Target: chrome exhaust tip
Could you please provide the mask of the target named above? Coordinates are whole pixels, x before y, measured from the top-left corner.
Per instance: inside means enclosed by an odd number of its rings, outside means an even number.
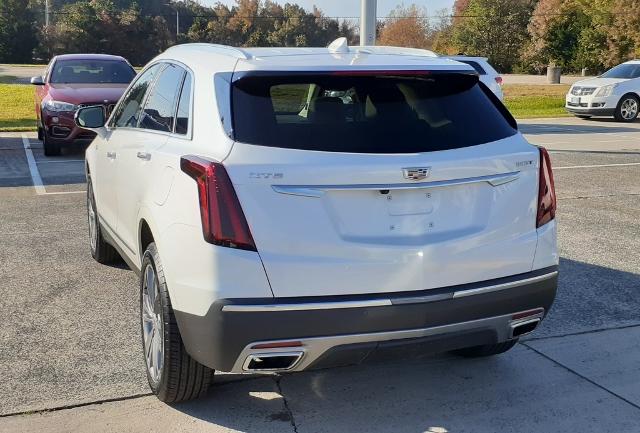
[[[518,338],[522,336],[527,335],[534,331],[542,320],[539,318],[536,318],[528,320],[512,323],[510,325],[510,339]]]
[[[291,370],[300,360],[304,354],[301,350],[297,352],[282,352],[256,353],[249,355],[246,359],[243,365],[243,370],[249,372],[274,372]]]

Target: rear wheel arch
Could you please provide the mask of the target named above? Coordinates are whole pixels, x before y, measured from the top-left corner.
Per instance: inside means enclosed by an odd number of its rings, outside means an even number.
[[[144,218],[140,220],[139,227],[139,244],[140,250],[139,248],[141,260],[147,248],[151,243],[156,242],[151,229],[147,221]]]

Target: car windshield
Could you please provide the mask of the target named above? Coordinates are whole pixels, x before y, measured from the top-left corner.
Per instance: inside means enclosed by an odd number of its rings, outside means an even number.
[[[456,73],[344,73],[308,74],[252,73],[236,81],[232,87],[233,131],[236,140],[252,144],[274,147],[335,152],[366,153],[414,153],[459,148],[487,143],[511,136],[516,133],[515,122],[501,104],[486,87],[479,83],[476,75]]]
[[[632,79],[640,77],[640,64],[622,64],[613,68],[601,75],[602,78]]]
[[[73,83],[77,84],[90,83],[100,84],[101,83],[106,83],[129,84],[135,75],[135,72],[127,62],[120,60],[59,60],[55,62],[51,75],[50,83]]]

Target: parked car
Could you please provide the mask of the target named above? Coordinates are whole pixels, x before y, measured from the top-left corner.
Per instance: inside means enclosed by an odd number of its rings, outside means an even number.
[[[80,107],[92,105],[102,105],[107,112],[111,110],[135,75],[134,69],[123,57],[99,54],[71,54],[56,56],[51,60],[42,76],[32,77],[31,83],[38,86],[35,93],[35,108],[38,125],[38,139],[43,141],[44,153],[48,156],[59,155],[62,146],[88,144],[96,135],[92,132],[76,127],[74,120],[75,111]]]
[[[416,344],[424,351],[456,350],[464,356],[495,355],[511,349],[521,336],[533,331],[550,309],[556,293],[558,262],[556,242],[556,197],[548,152],[525,141],[510,114],[467,65],[401,48],[380,47],[351,48],[341,39],[326,48],[236,48],[204,44],[174,46],[150,62],[132,83],[106,123],[101,107],[83,107],[76,113],[77,124],[98,134],[86,151],[87,199],[91,254],[102,264],[121,257],[140,275],[142,343],[150,389],[164,402],[197,398],[207,390],[215,370],[238,373],[289,372],[357,362],[400,346]]]
[[[572,85],[566,97],[566,110],[578,117],[587,118],[594,116],[613,116],[618,122],[632,122],[638,117],[640,103],[640,60],[634,60],[616,66],[598,77],[579,81]]]
[[[487,58],[483,57],[460,55],[448,56],[445,57],[451,59],[470,65],[479,75],[481,81],[495,93],[498,98],[502,101],[504,97],[502,87],[503,79],[499,74],[489,63]]]

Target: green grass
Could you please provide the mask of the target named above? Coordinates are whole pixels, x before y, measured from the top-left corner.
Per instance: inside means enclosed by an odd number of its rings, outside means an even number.
[[[515,118],[561,117],[570,115],[565,111],[565,96],[569,88],[569,85],[522,85],[515,84],[504,86],[505,104]]]
[[[34,86],[29,85],[11,84],[0,84],[0,132],[15,131],[31,131],[36,130],[36,120],[34,108]]]

